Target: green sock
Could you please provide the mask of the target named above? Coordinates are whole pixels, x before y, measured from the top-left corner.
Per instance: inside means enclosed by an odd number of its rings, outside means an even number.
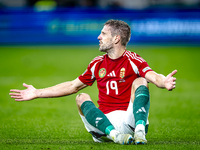
[[[135,119],[136,127],[139,124],[143,124],[145,127],[148,116],[150,105],[149,95],[149,91],[147,87],[143,85],[142,85],[138,87],[135,92],[135,99],[133,105],[133,112]]]
[[[81,105],[81,109],[87,121],[93,126],[97,128],[104,133],[108,135],[110,134],[110,131],[114,129],[114,127],[110,122],[103,112],[96,107],[92,101],[86,101]]]

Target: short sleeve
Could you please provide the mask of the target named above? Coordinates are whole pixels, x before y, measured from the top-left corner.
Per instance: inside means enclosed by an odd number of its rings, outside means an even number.
[[[94,73],[95,68],[96,64],[95,61],[97,59],[95,59],[93,60],[92,60],[83,74],[78,77],[80,81],[84,83],[85,84],[90,85],[88,86],[92,86],[92,85],[96,79]]]
[[[135,58],[137,61],[137,65],[139,73],[139,77],[140,76],[145,78],[146,73],[150,71],[153,71],[148,64],[140,55],[136,54],[135,53]]]
[[[139,74],[140,76],[145,78],[146,73],[150,71],[153,71],[149,66],[146,61],[142,63],[139,68]]]

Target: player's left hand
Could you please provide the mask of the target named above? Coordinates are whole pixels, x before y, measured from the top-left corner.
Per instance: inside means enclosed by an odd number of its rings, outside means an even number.
[[[176,79],[176,78],[172,76],[175,75],[177,72],[177,70],[174,70],[174,71],[167,75],[165,79],[165,83],[164,81],[165,85],[165,88],[169,91],[173,90],[176,86],[176,81],[175,83]]]

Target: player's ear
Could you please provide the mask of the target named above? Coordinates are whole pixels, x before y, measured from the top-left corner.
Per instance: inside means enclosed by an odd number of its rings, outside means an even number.
[[[116,35],[114,39],[114,43],[116,44],[119,43],[120,39],[121,39],[120,35]]]

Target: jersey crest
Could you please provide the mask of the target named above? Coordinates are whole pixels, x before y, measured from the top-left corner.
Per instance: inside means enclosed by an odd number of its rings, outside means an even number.
[[[120,77],[122,80],[125,76],[125,68],[121,68],[120,73]]]
[[[99,77],[102,78],[106,75],[106,69],[105,68],[101,68],[99,71]]]

